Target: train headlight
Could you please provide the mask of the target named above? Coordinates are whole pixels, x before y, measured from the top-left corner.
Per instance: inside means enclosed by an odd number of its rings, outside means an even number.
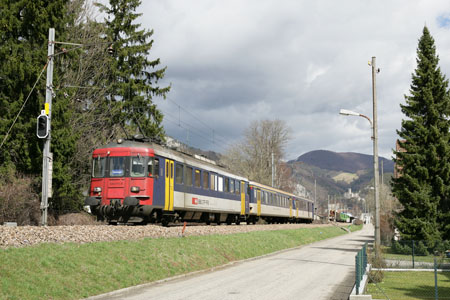
[[[94,192],[99,193],[102,191],[101,187],[95,187],[93,190]]]
[[[139,192],[140,190],[141,189],[137,186],[132,186],[131,188],[131,192]]]

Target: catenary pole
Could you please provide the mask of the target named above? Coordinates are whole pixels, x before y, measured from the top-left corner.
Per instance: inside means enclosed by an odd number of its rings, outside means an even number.
[[[52,159],[50,151],[51,133],[51,117],[52,99],[53,87],[52,83],[53,79],[53,57],[54,53],[55,31],[54,27],[49,29],[48,54],[48,63],[47,70],[46,89],[45,112],[48,116],[48,135],[44,142],[43,159],[42,184],[41,213],[41,226],[47,226],[48,202],[48,198],[51,197],[51,187],[52,175],[50,171],[51,169]]]
[[[378,141],[377,118],[377,105],[376,82],[376,75],[377,71],[376,64],[376,57],[372,57],[371,68],[372,66],[372,83],[373,105],[373,151],[374,173],[374,183],[375,205],[375,252],[377,259],[379,256],[379,251],[381,242],[380,231],[380,214],[379,191],[379,187],[378,185],[379,181],[378,160]]]

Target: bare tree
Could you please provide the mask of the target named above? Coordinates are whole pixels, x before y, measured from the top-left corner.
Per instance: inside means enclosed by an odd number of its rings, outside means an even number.
[[[285,149],[290,137],[290,130],[286,125],[284,121],[278,120],[261,120],[252,122],[245,132],[245,136],[243,141],[231,147],[224,156],[223,163],[234,171],[244,175],[250,179],[268,185],[272,185],[272,154],[273,154],[276,171],[274,175],[274,187],[280,187],[282,183],[281,177],[285,178],[286,166],[282,166],[282,160],[285,154]]]

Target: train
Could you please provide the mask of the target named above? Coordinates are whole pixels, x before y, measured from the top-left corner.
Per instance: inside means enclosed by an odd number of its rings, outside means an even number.
[[[138,224],[157,223],[167,226],[174,222],[199,222],[209,224],[239,224],[243,222],[254,224],[261,219],[268,223],[309,222],[314,221],[314,201],[250,180],[243,176],[230,171],[217,163],[202,156],[188,153],[153,142],[141,136],[136,136],[130,139],[119,139],[94,150],[92,154],[92,170],[89,193],[85,200],[85,204],[98,219],[113,224]]]

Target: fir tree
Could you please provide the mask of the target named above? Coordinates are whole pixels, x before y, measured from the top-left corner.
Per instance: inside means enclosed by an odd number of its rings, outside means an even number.
[[[450,237],[449,223],[450,175],[449,119],[450,111],[450,99],[448,91],[448,82],[438,66],[438,58],[434,41],[427,27],[424,27],[422,36],[419,40],[417,51],[417,67],[412,75],[412,82],[409,96],[405,96],[406,104],[400,107],[407,118],[402,121],[402,127],[397,132],[400,137],[399,145],[406,151],[395,152],[395,162],[401,169],[401,176],[392,182],[393,193],[403,206],[403,210],[399,212],[395,223],[404,238],[418,240],[425,240],[432,244],[437,240]]]
[[[31,95],[8,136],[5,135],[11,127],[16,116],[20,110],[38,77],[46,63],[47,55],[48,29],[52,27],[61,32],[67,20],[65,13],[65,6],[66,0],[50,1],[14,1],[6,0],[0,2],[0,136],[0,143],[6,140],[0,151],[0,172],[8,174],[8,169],[14,169],[23,173],[34,174],[41,172],[42,158],[41,153],[42,143],[36,136],[36,118],[42,109],[45,98],[45,71],[35,90]]]
[[[159,80],[163,78],[166,68],[155,69],[160,63],[160,59],[149,60],[148,56],[153,43],[150,39],[154,31],[139,29],[140,25],[134,23],[141,14],[134,13],[140,4],[140,0],[109,0],[109,6],[99,5],[101,10],[109,16],[105,20],[109,38],[112,42],[111,48],[114,59],[111,65],[111,85],[109,98],[112,116],[115,122],[130,128],[134,131],[140,128],[145,136],[158,139],[164,139],[164,132],[161,124],[163,116],[152,101],[153,96],[165,96],[171,87],[160,88],[156,85]]]

